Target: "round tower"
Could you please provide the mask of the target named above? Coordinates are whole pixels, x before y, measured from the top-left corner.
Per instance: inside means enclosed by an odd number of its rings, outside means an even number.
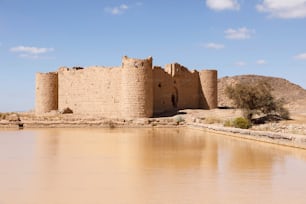
[[[153,115],[153,82],[152,61],[152,57],[145,59],[135,59],[124,56],[122,59],[122,68],[121,72],[122,76],[121,81],[121,115],[123,118],[152,117]]]
[[[201,87],[202,96],[201,103],[202,108],[207,109],[213,109],[218,107],[218,89],[217,87],[218,85],[217,70],[203,70],[199,72]]]
[[[46,113],[52,110],[58,110],[58,76],[57,72],[51,72],[49,73],[37,73],[36,76],[36,97],[35,112],[38,114]]]

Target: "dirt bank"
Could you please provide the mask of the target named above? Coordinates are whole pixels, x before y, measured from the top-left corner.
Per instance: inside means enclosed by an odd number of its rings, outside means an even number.
[[[235,128],[225,127],[223,125],[225,121],[241,116],[241,111],[233,109],[216,109],[212,110],[186,110],[180,111],[177,115],[165,117],[153,118],[126,119],[110,118],[105,118],[97,116],[89,116],[69,114],[65,114],[51,113],[38,116],[31,113],[18,113],[18,116],[11,114],[8,120],[0,120],[0,128],[4,129],[9,128],[16,128],[20,129],[27,128],[82,128],[86,127],[109,128],[113,128],[128,127],[132,128],[173,127],[184,127],[201,129],[205,131],[210,131],[217,132],[231,136],[271,143],[306,149],[306,124],[305,126],[306,117],[299,116],[292,120],[288,121],[283,121],[276,123],[270,123],[253,127],[247,130]]]

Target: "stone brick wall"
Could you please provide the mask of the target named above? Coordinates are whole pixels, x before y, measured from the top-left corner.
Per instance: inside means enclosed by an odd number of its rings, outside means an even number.
[[[166,112],[171,112],[177,110],[177,101],[175,101],[177,97],[178,93],[174,80],[171,75],[168,74],[165,70],[160,67],[154,67],[153,70],[153,75],[154,105],[154,114],[157,115]]]
[[[164,112],[177,110],[182,109],[191,109],[202,108],[201,101],[202,99],[201,94],[202,90],[199,76],[199,72],[195,71],[190,71],[185,67],[177,63],[167,64],[163,70],[161,67],[154,67],[153,71],[154,83],[153,85],[154,89],[154,113],[158,114]],[[204,107],[208,110],[208,105]]]
[[[58,108],[58,74],[55,72],[52,72],[48,73],[37,73],[36,76],[36,88],[35,109],[36,114],[40,114],[48,112],[52,110],[57,110]]]
[[[120,93],[121,69],[118,67],[111,68],[101,67],[89,67],[85,69],[75,69],[61,68],[58,70],[59,82],[59,111],[63,110],[68,107],[76,114],[95,114],[104,115],[110,117],[117,117],[120,113]]]
[[[199,73],[196,71],[189,71],[186,67],[182,66],[179,64],[175,63],[175,64],[168,65],[165,67],[172,67],[172,73],[174,82],[178,92],[178,109],[192,109],[199,108],[199,92],[200,88]]]

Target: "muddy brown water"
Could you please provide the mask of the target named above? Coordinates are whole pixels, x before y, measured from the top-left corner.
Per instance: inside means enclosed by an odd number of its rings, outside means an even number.
[[[15,130],[0,131],[0,204],[102,204],[142,204],[146,203],[161,204],[235,203],[306,203],[306,151],[297,149],[233,138],[199,130],[187,129],[164,128],[160,129],[45,129]]]

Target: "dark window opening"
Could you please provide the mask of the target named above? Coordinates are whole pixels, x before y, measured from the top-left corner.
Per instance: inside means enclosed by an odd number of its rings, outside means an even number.
[[[81,70],[85,68],[81,67],[73,67],[72,69],[77,70]]]
[[[160,89],[162,87],[161,83],[159,83],[158,86]]]

